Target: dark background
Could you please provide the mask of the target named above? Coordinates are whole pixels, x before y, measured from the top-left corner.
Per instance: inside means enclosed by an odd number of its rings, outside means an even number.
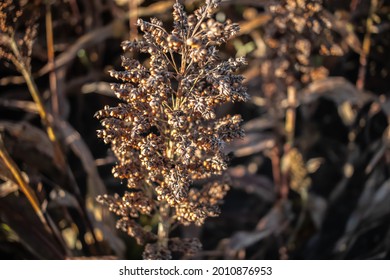
[[[219,114],[240,113],[243,117],[247,137],[226,147],[231,158],[229,172],[232,190],[227,194],[220,217],[209,219],[202,228],[188,227],[177,229],[173,234],[179,236],[199,236],[204,248],[195,258],[208,259],[388,259],[390,255],[390,225],[389,136],[388,123],[390,111],[388,98],[390,86],[390,2],[365,0],[343,1],[324,1],[324,7],[332,16],[332,37],[343,49],[343,55],[321,55],[314,47],[310,59],[313,66],[326,68],[330,74],[321,79],[305,83],[299,82],[299,73],[292,72],[297,81],[293,85],[297,92],[294,147],[289,146],[285,130],[286,114],[286,91],[270,98],[265,87],[267,81],[261,69],[266,60],[274,62],[279,58],[267,50],[268,31],[274,24],[267,8],[270,1],[231,0],[222,2],[219,14],[240,24],[242,32],[221,48],[224,56],[245,55],[249,64],[241,70],[252,101],[221,107]],[[125,184],[113,178],[111,172],[115,159],[104,143],[95,136],[100,126],[93,114],[106,105],[114,105],[118,103],[110,88],[109,69],[120,69],[121,41],[141,36],[135,24],[137,18],[159,17],[169,27],[173,1],[94,0],[42,1],[18,1],[24,13],[16,23],[16,35],[22,39],[33,16],[38,26],[31,56],[31,71],[47,110],[53,114],[61,145],[67,160],[64,168],[57,163],[34,103],[22,76],[6,57],[0,57],[0,131],[2,135],[2,145],[26,179],[47,212],[52,230],[48,231],[42,225],[25,196],[12,181],[5,163],[0,164],[0,256],[4,259],[119,258],[141,258],[142,249],[130,238],[115,229],[115,220],[94,199],[100,193],[123,193]],[[200,1],[184,1],[187,10],[192,11]],[[53,33],[53,44],[47,41],[47,33]],[[50,54],[54,55],[55,71],[50,64]],[[147,63],[147,57],[139,56],[140,61]],[[146,225],[156,221],[140,221]]]

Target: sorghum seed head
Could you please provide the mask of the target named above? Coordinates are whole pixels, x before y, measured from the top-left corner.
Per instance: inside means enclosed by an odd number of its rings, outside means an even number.
[[[145,231],[130,218],[137,218],[141,215],[153,215],[158,208],[168,204],[176,221],[186,225],[190,223],[201,225],[208,216],[216,216],[219,212],[218,207],[228,189],[227,185],[218,183],[209,183],[200,191],[191,188],[193,181],[222,173],[227,167],[226,158],[223,152],[225,143],[244,135],[240,127],[241,117],[229,115],[218,119],[215,112],[216,107],[229,102],[246,101],[249,97],[242,83],[243,77],[235,73],[246,61],[242,58],[233,58],[223,61],[219,57],[217,47],[224,43],[238,32],[239,26],[228,21],[222,23],[215,20],[213,14],[220,1],[214,0],[207,0],[205,5],[196,10],[193,15],[188,16],[179,2],[173,5],[173,29],[170,33],[164,28],[161,21],[153,18],[150,23],[139,19],[137,23],[144,35],[142,40],[132,42],[126,41],[121,44],[124,51],[138,51],[150,55],[149,65],[145,65],[136,60],[122,56],[122,71],[111,70],[109,75],[121,81],[111,86],[118,98],[123,102],[116,107],[106,107],[95,114],[104,128],[97,133],[106,143],[110,143],[119,163],[112,169],[114,177],[127,180],[131,191],[121,197],[100,196],[97,201],[108,205],[110,210],[122,217],[117,226],[142,243],[154,240],[155,236]],[[144,258],[171,258],[171,250],[191,254],[200,248],[199,243],[189,240],[181,245],[174,239],[170,239],[171,247],[163,248],[157,244],[149,244],[145,247]]]

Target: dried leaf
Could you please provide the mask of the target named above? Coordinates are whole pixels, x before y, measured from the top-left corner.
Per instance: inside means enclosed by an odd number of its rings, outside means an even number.
[[[309,215],[310,215],[317,229],[320,229],[326,214],[327,207],[327,203],[325,199],[317,195],[313,194],[309,194],[308,199],[307,206]]]
[[[267,237],[272,233],[271,230],[266,230],[262,231],[256,231],[252,232],[246,231],[241,231],[236,233],[231,237],[229,245],[230,245],[230,249],[236,251],[247,248],[248,247],[255,244],[263,239]]]
[[[269,133],[260,134],[258,133],[247,133],[244,138],[233,142],[227,146],[225,151],[226,153],[233,152],[235,157],[241,157],[248,156],[253,154],[258,153],[271,148],[274,146],[275,142],[273,134]]]
[[[67,122],[62,121],[57,124],[61,129],[62,136],[75,154],[77,155],[82,163],[83,167],[87,174],[87,185],[86,206],[89,211],[89,215],[95,226],[99,228],[103,234],[103,239],[108,241],[110,243],[110,247],[121,257],[124,253],[125,248],[122,241],[116,236],[115,222],[113,218],[106,209],[96,202],[96,197],[107,192],[106,188],[97,170],[95,161],[88,147],[78,132]],[[105,223],[98,223],[102,220]]]
[[[65,256],[65,250],[49,232],[45,229],[27,201],[27,199],[23,196],[9,195],[0,199],[0,212],[2,219],[19,237],[21,243],[35,258],[42,259],[63,259]]]
[[[0,185],[0,198],[4,197],[8,195],[17,191],[18,191],[19,188],[17,184],[16,184],[10,180],[7,180],[7,181],[1,184]]]
[[[235,189],[239,189],[249,194],[255,195],[263,200],[270,203],[275,201],[276,197],[273,184],[271,180],[264,176],[256,174],[249,174],[244,168],[240,167],[233,167],[228,170],[230,176],[232,181],[232,185]]]
[[[322,80],[315,81],[305,88],[301,90],[298,94],[299,100],[302,104],[310,103],[316,100],[321,97],[327,98],[333,101],[340,106],[345,102],[349,102],[360,106],[373,99],[372,95],[358,91],[355,86],[345,79],[341,77],[331,77],[326,79]]]

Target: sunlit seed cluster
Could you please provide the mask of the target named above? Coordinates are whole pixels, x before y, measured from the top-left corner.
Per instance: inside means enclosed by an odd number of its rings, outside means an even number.
[[[121,44],[124,51],[145,53],[149,55],[148,65],[144,65],[134,59],[122,56],[123,71],[111,70],[110,75],[120,81],[111,86],[116,95],[122,102],[116,107],[107,106],[95,114],[104,128],[97,133],[105,143],[109,143],[118,160],[118,164],[113,169],[114,177],[127,180],[128,185],[134,192],[126,193],[123,197],[115,196],[102,196],[97,199],[108,206],[110,210],[122,217],[117,226],[141,242],[146,240],[144,232],[129,218],[138,218],[139,214],[153,215],[161,205],[169,205],[174,221],[186,225],[193,223],[201,225],[208,216],[216,216],[219,212],[218,207],[229,187],[222,183],[208,183],[200,190],[192,188],[194,181],[222,174],[227,168],[226,157],[223,151],[225,144],[244,135],[240,127],[241,119],[239,115],[217,118],[215,108],[227,102],[247,101],[249,97],[243,84],[243,77],[235,72],[246,63],[243,58],[220,60],[218,47],[239,32],[239,26],[230,21],[220,22],[214,19],[214,12],[220,1],[216,0],[207,0],[205,4],[198,9],[191,15],[187,15],[182,5],[176,2],[173,7],[173,28],[171,32],[166,31],[161,21],[154,18],[149,22],[139,19],[137,23],[143,34],[142,39],[135,41],[126,41]],[[149,244],[145,247],[144,258],[170,258],[169,251],[154,244]],[[193,252],[199,245],[191,245],[192,250],[180,250],[184,252]]]

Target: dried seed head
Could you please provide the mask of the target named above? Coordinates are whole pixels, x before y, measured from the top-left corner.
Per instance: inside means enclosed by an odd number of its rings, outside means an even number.
[[[240,127],[241,120],[239,116],[226,116],[218,119],[215,113],[216,107],[229,102],[247,101],[249,97],[243,84],[243,77],[235,72],[247,62],[242,58],[220,60],[217,48],[237,33],[240,28],[228,20],[222,23],[215,20],[213,14],[220,1],[208,0],[205,5],[196,10],[193,15],[187,15],[182,5],[177,1],[173,7],[173,29],[169,33],[163,26],[161,21],[153,19],[149,22],[139,19],[137,23],[143,34],[143,39],[134,42],[126,41],[121,44],[124,51],[136,51],[148,54],[150,58],[147,65],[130,58],[122,56],[122,71],[110,70],[110,75],[120,81],[111,86],[118,98],[123,102],[116,107],[105,107],[96,114],[103,127],[97,134],[110,145],[119,162],[113,169],[114,177],[127,180],[131,192],[125,193],[122,197],[101,196],[97,200],[109,206],[110,210],[122,217],[117,226],[137,239],[138,243],[144,243],[156,237],[147,233],[130,218],[137,218],[141,215],[154,215],[163,206],[169,206],[175,221],[184,224],[194,223],[200,226],[208,216],[216,216],[219,212],[218,206],[221,202],[228,188],[225,184],[211,183],[199,191],[191,187],[194,180],[205,178],[220,174],[227,168],[226,158],[222,151],[225,143],[244,135]],[[184,240],[181,246],[175,239],[171,239],[168,248],[159,242],[145,246],[144,259],[166,259],[171,257],[171,251],[179,251],[184,254],[194,254],[201,246],[193,240]]]
[[[322,5],[322,0],[282,0],[266,6],[272,18],[265,27],[264,32],[265,41],[268,48],[266,58],[261,67],[263,83],[263,91],[266,98],[271,104],[272,112],[277,114],[280,113],[278,104],[285,98],[288,86],[302,87],[316,79],[326,76],[326,71],[321,67],[316,66],[312,60],[313,55],[342,55],[343,51],[340,46],[336,43],[332,34],[332,23],[328,18],[327,14]],[[325,75],[318,75],[320,72]]]
[[[29,71],[31,67],[31,57],[33,44],[36,38],[38,25],[36,23],[38,18],[37,9],[32,12],[27,18],[23,15],[23,20],[21,20],[23,13],[23,6],[17,1],[5,0],[0,3],[0,57],[13,63],[13,64],[19,72],[23,72],[22,68]],[[13,47],[10,46],[12,45],[16,46],[17,50]]]

